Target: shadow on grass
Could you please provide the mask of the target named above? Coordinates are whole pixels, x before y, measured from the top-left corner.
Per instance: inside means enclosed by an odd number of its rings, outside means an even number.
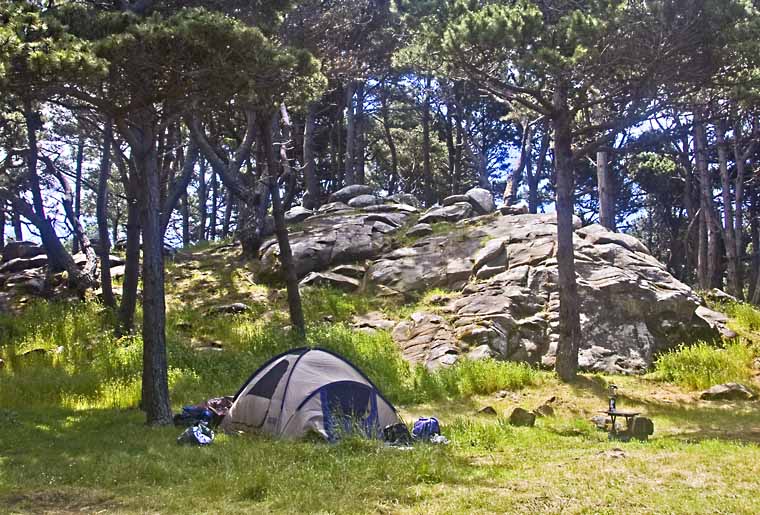
[[[653,398],[649,399],[621,394],[618,398],[618,405],[629,411],[638,411],[653,419],[657,431],[657,420],[665,419],[676,429],[676,434],[666,434],[663,438],[685,441],[700,441],[708,439],[714,439],[733,442],[760,443],[760,401],[740,401],[736,402],[724,401],[698,402],[666,402]],[[605,406],[608,398],[608,380],[599,376],[581,376],[569,386],[577,394],[589,393],[600,399],[600,406]]]
[[[355,513],[378,504],[412,505],[421,500],[413,485],[432,484],[468,485],[468,462],[445,448],[421,445],[409,451],[386,448],[372,441],[350,440],[336,444],[286,441],[251,435],[240,436],[222,435],[208,448],[177,446],[175,440],[181,429],[173,427],[152,428],[144,425],[142,413],[136,410],[74,410],[52,408],[35,410],[20,410],[14,415],[16,422],[0,427],[0,503],[35,513],[45,511],[53,502],[90,512],[115,506],[136,511],[185,512],[189,494],[195,503],[212,503],[220,508],[216,513],[263,512],[277,511]],[[93,494],[77,499],[77,492],[84,489]]]

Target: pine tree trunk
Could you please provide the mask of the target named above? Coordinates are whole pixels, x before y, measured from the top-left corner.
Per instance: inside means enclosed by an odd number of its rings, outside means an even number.
[[[186,193],[181,196],[181,203],[182,225],[182,246],[185,248],[189,247],[191,243],[190,224],[190,218],[189,207],[188,194]]]
[[[209,215],[209,239],[213,241],[216,240],[217,232],[216,233],[217,225],[218,197],[218,182],[216,173],[212,173],[211,179],[212,195],[211,209]]]
[[[12,224],[14,232],[15,241],[23,241],[23,233],[21,221],[19,212],[15,209],[11,209]]]
[[[599,216],[600,224],[609,230],[614,232],[616,230],[615,215],[614,191],[612,187],[609,169],[609,155],[606,149],[601,149],[597,151],[596,162],[599,200]]]
[[[422,116],[422,121],[423,139],[422,143],[423,165],[423,184],[424,198],[426,206],[432,206],[436,202],[431,163],[431,152],[430,125],[431,121],[430,106],[430,94],[431,79],[429,75],[425,77],[424,88],[425,86]]]
[[[225,198],[226,198],[225,207],[223,218],[221,237],[222,239],[226,239],[229,235],[231,219],[234,205],[234,197],[229,189],[226,189]]]
[[[17,211],[36,226],[48,257],[48,269],[52,271],[67,271],[69,286],[76,290],[80,295],[84,295],[85,291],[94,285],[92,279],[81,272],[70,254],[62,244],[50,220],[46,215],[40,185],[38,170],[39,151],[36,131],[41,129],[41,122],[37,113],[32,110],[31,102],[24,101],[24,113],[26,124],[26,132],[28,147],[27,162],[28,180],[32,195],[32,207],[21,199],[14,199],[14,211]]]
[[[316,172],[316,165],[314,151],[314,135],[316,120],[316,104],[312,103],[308,108],[305,119],[303,140],[304,180],[307,193],[304,195],[303,206],[307,209],[315,209],[319,207],[321,203],[321,197],[319,179]]]
[[[1,254],[5,247],[6,236],[5,234],[6,214],[6,209],[4,203],[0,203],[0,252]]]
[[[100,167],[98,178],[98,187],[96,205],[96,217],[100,243],[99,248],[101,289],[104,304],[112,308],[116,305],[112,287],[110,268],[110,255],[111,243],[109,238],[108,215],[107,211],[108,203],[108,185],[111,167],[111,160],[112,122],[109,118],[105,120]]]
[[[718,225],[715,219],[714,203],[712,197],[712,184],[707,161],[707,145],[704,122],[702,115],[699,111],[694,114],[694,134],[695,160],[700,182],[700,207],[702,215],[703,225],[700,232],[706,237],[701,239],[700,244],[705,246],[700,248],[700,287],[706,290],[715,286],[713,282],[718,269],[719,249],[719,242]]]
[[[736,252],[736,244],[734,232],[734,218],[731,195],[731,180],[728,168],[728,145],[725,138],[726,130],[725,120],[721,120],[715,125],[715,130],[718,153],[718,159],[721,183],[723,206],[723,231],[726,255],[728,276],[728,290],[731,295],[741,298],[742,294],[739,284],[739,270],[740,264]]]
[[[199,168],[198,204],[199,216],[198,235],[197,237],[198,241],[206,241],[207,237],[206,227],[207,217],[207,196],[206,173],[206,160],[201,157]]]
[[[79,220],[81,216],[81,201],[82,183],[84,142],[84,138],[80,135],[77,146],[75,170],[75,181],[74,204],[74,216]],[[80,242],[75,237],[72,246],[72,253],[77,254],[80,250]]]
[[[558,273],[558,285],[560,301],[559,336],[556,363],[556,370],[561,381],[571,381],[576,377],[578,366],[578,357],[581,332],[574,261],[573,236],[574,177],[570,112],[567,103],[567,85],[561,82],[556,88],[553,98],[554,116],[553,121],[555,166],[557,182],[557,197],[556,201],[558,242],[557,251]]]
[[[385,90],[381,94],[381,112],[383,128],[390,154],[391,162],[391,171],[389,179],[388,192],[391,195],[395,194],[399,183],[398,166],[398,158],[397,149],[391,130],[389,113]]]
[[[357,85],[356,92],[356,97],[355,144],[354,171],[355,179],[357,184],[365,184],[365,159],[366,137],[366,122],[364,109],[365,91],[365,87],[363,81]]]
[[[539,203],[538,187],[540,182],[543,177],[543,173],[545,168],[546,157],[549,149],[550,137],[548,130],[544,129],[535,170],[535,174],[530,174],[530,167],[528,167],[528,172],[527,176],[528,184],[528,209],[531,214],[536,214],[538,209]]]
[[[140,212],[143,246],[143,264],[142,268],[143,288],[143,324],[142,328],[143,346],[142,406],[146,413],[147,423],[151,425],[165,425],[171,423],[172,417],[169,399],[165,328],[165,306],[163,244],[163,232],[161,226],[161,197],[160,178],[155,147],[152,140],[146,138],[139,149],[134,149],[140,189]]]
[[[284,217],[284,211],[282,206],[276,172],[277,168],[275,160],[271,128],[262,122],[261,129],[263,136],[263,142],[266,148],[267,171],[265,172],[272,200],[272,206],[276,235],[279,247],[279,258],[285,278],[291,324],[294,330],[302,339],[305,335],[306,330],[299,289],[299,284],[289,240],[288,232]],[[281,165],[286,164],[281,161]]]
[[[140,239],[141,231],[139,218],[140,213],[136,198],[128,193],[127,198],[128,206],[126,228],[125,271],[123,282],[121,301],[119,309],[119,318],[120,334],[132,334],[134,330],[134,321],[137,302],[137,291],[140,269],[140,250],[141,244]]]
[[[524,171],[530,160],[531,150],[531,145],[533,137],[533,127],[529,124],[527,119],[523,119],[521,123],[522,128],[521,149],[520,156],[514,170],[510,175],[507,181],[504,194],[504,204],[509,206],[516,203],[518,190],[522,181],[522,176]]]
[[[352,81],[347,84],[345,94],[346,126],[345,161],[345,171],[344,173],[345,185],[352,185],[356,183],[355,167],[356,161],[356,151],[355,146],[356,140],[356,136],[354,104],[353,100],[356,86],[354,82]]]

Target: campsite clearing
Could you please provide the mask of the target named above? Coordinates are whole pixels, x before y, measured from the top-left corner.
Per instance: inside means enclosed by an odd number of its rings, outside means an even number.
[[[406,419],[425,414],[435,414],[442,420],[444,433],[453,441],[449,446],[420,445],[409,451],[387,448],[374,442],[351,439],[335,445],[277,440],[263,437],[220,435],[209,448],[188,448],[175,445],[178,428],[146,428],[139,410],[39,408],[3,410],[0,428],[0,504],[11,513],[181,513],[191,509],[193,513],[614,513],[714,513],[751,514],[760,512],[760,445],[760,407],[757,403],[707,403],[678,388],[640,378],[613,378],[621,387],[623,405],[640,409],[655,419],[655,436],[649,443],[612,443],[587,420],[604,401],[605,376],[585,376],[574,386],[561,385],[550,374],[542,374],[541,385],[497,396],[477,396],[465,401],[438,402],[401,410]],[[507,425],[505,413],[517,404],[532,408],[554,395],[557,417],[539,418],[536,428],[515,428]],[[498,416],[472,414],[485,404],[495,407]]]

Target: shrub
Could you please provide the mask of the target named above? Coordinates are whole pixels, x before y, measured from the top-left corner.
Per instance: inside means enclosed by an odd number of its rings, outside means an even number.
[[[691,389],[703,389],[718,384],[728,382],[740,382],[749,380],[751,376],[751,367],[753,356],[752,349],[744,344],[735,342],[727,345],[722,348],[713,346],[704,342],[689,346],[682,345],[676,349],[660,356],[657,360],[655,368],[655,377],[662,380],[672,382]]]

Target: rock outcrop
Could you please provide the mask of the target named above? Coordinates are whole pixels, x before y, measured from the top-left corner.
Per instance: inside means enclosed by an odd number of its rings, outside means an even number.
[[[394,333],[402,348],[415,347],[406,356],[432,368],[450,363],[453,355],[483,351],[484,346],[499,358],[553,366],[557,350],[559,319],[559,293],[557,288],[556,219],[554,215],[493,215],[461,223],[446,235],[424,237],[408,247],[393,250],[373,262],[367,271],[367,283],[390,289],[408,297],[435,286],[460,291],[442,309],[450,325],[427,328],[425,316],[419,314],[416,331],[422,334],[436,333],[427,351],[410,344],[410,340]],[[576,219],[574,238],[582,328],[580,367],[586,370],[625,373],[643,372],[651,363],[657,352],[671,347],[697,333],[709,336],[715,334],[698,315],[699,299],[690,288],[672,277],[638,240],[628,235],[612,233],[597,224],[582,228]],[[434,350],[440,341],[448,342],[445,360]]]
[[[316,215],[303,220],[303,229],[290,235],[290,242],[297,271],[298,277],[303,278],[311,272],[321,272],[333,266],[377,257],[383,252],[392,249],[391,237],[405,224],[416,209],[410,206],[395,204],[380,206],[383,210],[364,210],[354,209],[344,204],[333,203],[322,206]],[[262,272],[266,275],[276,275],[280,273],[280,265],[278,257],[279,248],[275,239],[269,239],[262,247]]]

